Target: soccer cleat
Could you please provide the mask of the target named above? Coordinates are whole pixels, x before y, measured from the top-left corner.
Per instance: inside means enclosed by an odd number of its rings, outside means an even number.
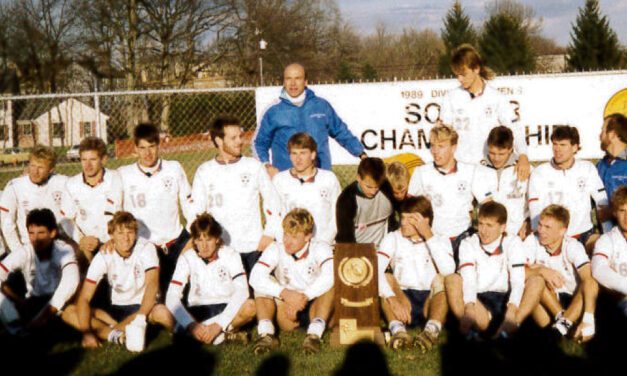
[[[321,345],[321,339],[318,335],[314,334],[307,334],[307,335],[304,340],[302,346],[303,352],[308,355],[317,353],[320,351]]]
[[[109,342],[120,345],[124,345],[125,343],[125,335],[124,331],[113,329],[109,334],[108,338],[108,342]]]
[[[261,355],[269,352],[279,347],[280,343],[278,338],[270,334],[266,334],[258,338],[253,348],[254,355]]]
[[[411,337],[407,333],[406,331],[398,331],[398,332],[393,335],[392,335],[391,339],[389,343],[389,347],[394,350],[398,350],[406,348],[410,345],[411,341]]]
[[[572,327],[572,322],[571,322],[567,319],[563,317],[559,317],[556,321],[553,326],[553,329],[563,336],[566,336],[571,329]]]
[[[439,333],[430,330],[426,330],[418,334],[414,340],[413,344],[416,348],[420,349],[422,353],[424,353],[432,349],[434,345],[438,344]]]
[[[247,332],[241,331],[227,331],[229,332],[225,332],[225,337],[224,341],[225,343],[234,344],[247,345],[250,341],[249,337]]]

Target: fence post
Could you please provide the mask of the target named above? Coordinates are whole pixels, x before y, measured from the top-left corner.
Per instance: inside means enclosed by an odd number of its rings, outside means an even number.
[[[100,117],[101,117],[99,101],[98,88],[96,82],[94,93],[94,106],[96,114],[96,136],[100,138],[102,138],[101,125]]]

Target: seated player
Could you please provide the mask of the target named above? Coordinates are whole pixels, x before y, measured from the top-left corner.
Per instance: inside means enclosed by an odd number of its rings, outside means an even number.
[[[58,233],[57,225],[53,211],[44,208],[31,210],[26,217],[26,227],[28,231],[29,242],[23,246],[13,249],[11,253],[0,262],[0,282],[2,283],[0,295],[0,320],[10,334],[15,334],[43,326],[57,314],[66,322],[69,314],[62,310],[75,293],[79,283],[79,272],[73,248],[61,240],[55,240]],[[18,296],[6,283],[9,273],[21,271],[26,283],[26,297]]]
[[[74,325],[83,333],[82,346],[89,348],[97,347],[101,341],[123,344],[125,340],[124,331],[127,325],[138,317],[151,323],[158,323],[171,330],[175,324],[165,305],[155,303],[159,286],[159,261],[155,245],[138,237],[138,221],[128,212],[116,212],[108,225],[108,231],[111,238],[114,250],[110,252],[102,251],[96,254],[89,267],[86,278],[73,311],[75,316],[73,320]],[[104,315],[98,310],[92,311],[90,303],[98,285],[103,277],[107,278],[111,291],[111,306],[104,310],[109,315]]]
[[[457,274],[447,277],[445,283],[450,309],[460,323],[460,331],[472,338],[478,339],[480,334],[486,337],[494,334],[498,337],[508,338],[530,314],[538,303],[543,286],[543,280],[536,276],[525,281],[525,257],[523,244],[520,238],[506,233],[507,211],[504,205],[490,200],[479,208],[478,219],[478,233],[462,241],[459,252],[460,263]]]
[[[526,274],[530,276],[537,275],[542,276],[546,286],[542,293],[540,303],[533,312],[533,318],[540,327],[546,327],[553,321],[553,328],[562,336],[570,335],[578,341],[588,341],[595,335],[595,321],[594,316],[598,291],[598,285],[592,276],[589,259],[582,244],[572,237],[567,236],[567,230],[569,226],[570,215],[567,209],[558,205],[549,205],[540,213],[537,234],[527,237],[524,243],[527,260]],[[576,330],[571,332],[572,325],[578,324]]]
[[[405,198],[400,207],[401,217],[401,226],[399,230],[387,234],[381,243],[378,252],[378,263],[380,294],[382,298],[382,307],[392,334],[390,345],[393,349],[403,348],[410,344],[410,338],[406,331],[405,326],[425,328],[413,343],[424,351],[436,344],[447,313],[447,305],[443,282],[443,278],[455,271],[452,247],[448,238],[433,233],[431,229],[433,214],[431,204],[425,196]],[[384,272],[389,264],[393,268],[393,277]]]
[[[336,206],[337,230],[336,243],[373,243],[378,246],[385,234],[396,229],[398,225],[394,216],[393,205],[394,199],[391,187],[385,176],[385,163],[379,158],[366,157],[360,161],[357,172],[357,180],[345,188],[338,198]]]
[[[619,306],[623,314],[627,318],[627,209],[627,186],[623,185],[616,190],[612,199],[612,208],[614,216],[618,225],[613,228],[610,232],[601,236],[596,243],[592,257],[591,263],[592,273],[595,279],[604,287],[614,294],[619,302]]]
[[[300,326],[308,325],[307,335],[303,343],[303,350],[307,353],[314,353],[320,350],[321,338],[332,310],[334,293],[333,286],[333,254],[329,244],[312,241],[314,222],[312,215],[304,209],[292,209],[282,221],[283,233],[283,243],[273,242],[263,253],[251,273],[250,283],[255,292],[257,311],[259,337],[254,347],[254,354],[262,354],[278,347],[279,343],[273,323],[275,317],[281,330],[291,331]]]
[[[180,327],[185,330],[200,342],[217,344],[225,340],[247,343],[249,337],[243,332],[237,332],[238,328],[253,320],[255,316],[255,305],[249,294],[247,279],[240,256],[237,252],[222,243],[222,226],[210,215],[205,213],[198,216],[190,228],[193,250],[182,253],[178,260],[166,298],[166,305]],[[184,287],[190,284],[186,306],[182,302]]]

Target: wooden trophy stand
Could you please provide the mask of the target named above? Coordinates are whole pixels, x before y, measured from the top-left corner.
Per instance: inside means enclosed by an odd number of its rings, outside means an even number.
[[[384,344],[384,338],[380,326],[380,303],[378,293],[378,264],[374,244],[364,244],[340,243],[335,246],[334,260],[335,294],[335,314],[338,319],[338,324],[332,332],[330,341],[332,346],[350,345],[362,340],[369,340],[382,345]]]

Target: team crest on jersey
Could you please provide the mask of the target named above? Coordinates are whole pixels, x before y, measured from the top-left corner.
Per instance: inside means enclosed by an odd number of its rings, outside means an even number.
[[[459,194],[465,193],[468,189],[468,183],[465,181],[460,181],[459,183],[458,181],[457,189]]]
[[[54,191],[52,194],[53,200],[56,205],[60,205],[61,204],[62,196],[62,192],[60,191]]]
[[[173,188],[174,182],[172,177],[168,176],[163,179],[164,188],[166,192],[171,192],[172,188]]]
[[[487,118],[488,116],[488,118],[493,116],[493,112],[494,112],[492,107],[491,106],[487,106],[485,109],[485,114]]]
[[[312,277],[316,272],[316,267],[315,269],[314,265],[309,265],[306,272],[308,276]]]
[[[227,280],[228,276],[227,272],[224,267],[220,267],[219,269],[218,267],[217,273],[220,280],[224,282],[225,281]]]
[[[251,179],[251,174],[249,173],[243,173],[240,175],[240,179],[243,185],[246,186],[250,183]]]
[[[586,179],[582,177],[579,177],[577,181],[577,186],[579,190],[580,191],[584,191],[586,186]]]
[[[321,198],[325,198],[325,199],[329,197],[329,193],[328,189],[324,188],[321,188],[319,192]]]

